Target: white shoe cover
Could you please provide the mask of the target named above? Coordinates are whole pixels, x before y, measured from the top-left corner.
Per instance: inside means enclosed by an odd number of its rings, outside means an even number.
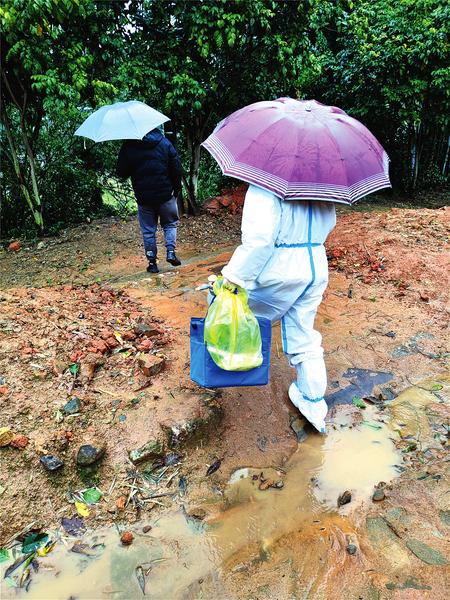
[[[298,387],[296,382],[293,382],[290,387],[288,393],[291,401],[299,410],[306,419],[321,433],[326,434],[326,429],[325,418],[328,411],[328,407],[325,400],[313,401],[306,400]]]

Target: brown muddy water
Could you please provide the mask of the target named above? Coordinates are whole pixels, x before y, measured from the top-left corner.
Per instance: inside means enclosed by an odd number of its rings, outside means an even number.
[[[132,529],[136,539],[130,547],[121,546],[117,528],[105,528],[89,532],[78,538],[56,531],[51,537],[57,541],[54,550],[45,557],[38,557],[38,572],[30,567],[31,580],[28,590],[11,587],[19,583],[21,568],[9,578],[2,581],[1,598],[27,598],[31,600],[69,599],[86,600],[109,598],[132,599],[146,596],[161,600],[193,598],[244,598],[229,580],[229,574],[242,572],[251,564],[263,563],[266,570],[283,558],[288,560],[304,553],[303,576],[311,572],[317,578],[318,559],[313,548],[320,548],[327,536],[333,536],[342,545],[352,542],[354,529],[348,515],[364,507],[378,482],[388,482],[395,478],[402,460],[393,442],[395,426],[389,424],[388,414],[370,405],[363,411],[349,405],[336,407],[327,437],[311,433],[281,470],[264,466],[242,468],[232,474],[219,506],[216,498],[205,498],[202,505],[210,516],[203,521],[186,515],[183,509],[162,515],[146,535],[140,529]],[[351,503],[337,508],[338,495],[348,490],[352,497]],[[298,597],[323,597],[311,595],[315,591],[305,586]],[[83,554],[72,550],[81,542]],[[303,542],[298,539],[298,531],[307,535]],[[2,564],[3,574],[11,562]]]

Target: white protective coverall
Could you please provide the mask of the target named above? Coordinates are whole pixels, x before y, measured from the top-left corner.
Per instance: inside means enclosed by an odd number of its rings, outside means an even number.
[[[264,316],[273,321],[281,320],[283,349],[293,367],[297,368],[297,380],[289,387],[289,397],[302,414],[320,431],[324,434],[327,406],[324,398],[327,382],[320,333],[314,329],[315,316],[328,282],[328,267],[324,242],[336,223],[335,206],[332,202],[282,200],[268,191],[250,184],[245,199],[242,221],[242,243],[235,251],[222,273],[226,279],[248,290],[250,307],[256,316]]]

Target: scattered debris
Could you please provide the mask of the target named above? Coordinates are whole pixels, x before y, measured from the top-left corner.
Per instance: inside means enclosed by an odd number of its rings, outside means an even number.
[[[67,415],[72,415],[80,412],[80,411],[82,407],[82,401],[77,397],[75,396],[72,398],[63,406],[62,411]]]
[[[15,435],[9,427],[3,427],[1,428],[0,429],[0,447],[4,447],[9,445],[13,439],[14,439]]]
[[[104,456],[106,449],[106,445],[96,446],[89,444],[85,444],[80,447],[78,451],[76,460],[78,465],[83,467],[91,465],[97,462]]]
[[[372,496],[372,500],[375,502],[378,502],[383,501],[386,497],[385,492],[383,488],[379,488],[375,490]]]
[[[222,459],[218,459],[216,460],[208,466],[206,473],[206,476],[209,476],[216,472],[220,467],[222,462]]]
[[[134,539],[134,538],[133,534],[129,531],[124,531],[126,532],[122,533],[120,540],[123,545],[131,545]]]
[[[64,466],[64,461],[58,457],[54,455],[45,455],[40,457],[40,462],[48,471],[52,472],[58,470]]]
[[[350,491],[346,490],[338,497],[337,504],[338,508],[346,504],[350,503],[352,499],[352,495]]]
[[[151,458],[161,456],[163,452],[163,447],[162,443],[158,440],[149,440],[148,442],[139,448],[129,452],[129,457],[132,462],[136,464],[142,462]]]

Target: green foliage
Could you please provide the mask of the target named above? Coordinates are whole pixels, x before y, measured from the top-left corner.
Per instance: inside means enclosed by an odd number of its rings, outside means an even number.
[[[365,123],[383,143],[392,161],[391,170],[395,184],[406,189],[415,189],[421,181],[426,184],[430,181],[427,172],[439,170],[444,181],[447,174],[445,160],[447,146],[450,102],[450,80],[448,26],[450,19],[450,5],[440,0],[377,0],[353,2],[342,0],[338,3],[318,3],[314,21],[324,72],[320,90],[327,102],[340,106]]]
[[[190,210],[219,190],[222,180],[219,169],[199,146],[221,118],[250,102],[283,96],[314,97],[322,102],[338,105],[365,123],[385,146],[391,159],[391,174],[397,191],[447,185],[449,165],[448,146],[450,83],[448,28],[450,5],[442,0],[233,0],[100,2],[93,0],[4,0],[0,8],[2,32],[1,139],[3,147],[1,201],[2,236],[15,230],[49,230],[96,215],[103,203],[121,215],[135,208],[128,183],[125,187],[113,177],[119,143],[94,144],[73,137],[74,130],[87,117],[88,111],[117,100],[139,99],[170,115],[185,169],[184,188]]]

